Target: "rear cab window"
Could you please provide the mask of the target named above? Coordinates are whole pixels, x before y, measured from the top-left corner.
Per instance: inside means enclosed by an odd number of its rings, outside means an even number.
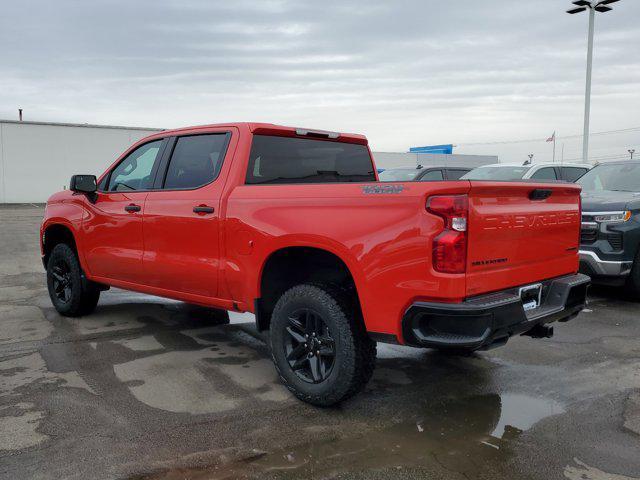
[[[249,160],[245,184],[282,184],[305,183],[376,182],[372,160],[368,148],[364,145],[344,142],[282,136],[254,135]]]

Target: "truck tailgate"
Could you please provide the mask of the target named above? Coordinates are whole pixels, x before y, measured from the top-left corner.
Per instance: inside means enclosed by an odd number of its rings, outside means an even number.
[[[578,254],[580,225],[580,187],[573,184],[518,182],[492,182],[472,181],[469,197],[468,248],[466,294],[470,296],[536,282],[545,279],[576,272],[579,264]]]

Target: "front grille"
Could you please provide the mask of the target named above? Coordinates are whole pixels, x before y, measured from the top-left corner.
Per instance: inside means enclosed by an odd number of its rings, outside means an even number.
[[[581,231],[580,242],[582,244],[590,244],[594,243],[597,239],[597,230],[587,229],[582,229]]]
[[[580,244],[590,244],[594,243],[597,239],[598,235],[598,224],[592,220],[590,216],[583,215],[581,225]]]
[[[608,233],[607,235],[607,239],[613,250],[622,250],[623,246],[623,241],[622,234],[618,232],[614,233]]]

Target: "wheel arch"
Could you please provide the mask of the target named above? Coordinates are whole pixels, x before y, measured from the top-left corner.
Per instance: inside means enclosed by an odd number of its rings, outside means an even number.
[[[280,248],[271,252],[263,261],[258,278],[257,295],[254,306],[257,328],[262,331],[269,328],[271,314],[278,299],[285,291],[294,286],[302,283],[331,284],[350,292],[355,300],[354,305],[362,322],[362,311],[357,277],[341,255],[327,248],[309,245],[296,245]]]
[[[43,228],[42,237],[42,257],[44,266],[46,270],[49,257],[55,246],[61,243],[68,244],[78,254],[76,239],[71,226],[67,225],[67,224],[55,222],[56,223],[50,223]]]

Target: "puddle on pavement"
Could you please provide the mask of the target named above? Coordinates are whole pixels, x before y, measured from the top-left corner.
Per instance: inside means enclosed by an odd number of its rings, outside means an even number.
[[[553,400],[519,394],[489,394],[426,403],[416,408],[416,412],[410,418],[383,429],[370,432],[364,436],[340,439],[332,438],[287,449],[259,453],[255,450],[244,460],[205,469],[188,470],[182,469],[152,475],[144,478],[158,480],[187,479],[191,480],[278,477],[276,478],[330,478],[341,473],[392,469],[399,477],[403,468],[424,468],[430,470],[456,472],[473,478],[483,465],[496,464],[510,457],[514,446],[513,440],[543,418],[564,412],[563,406]]]
[[[503,394],[501,397],[501,412],[500,419],[496,427],[490,435],[502,439],[505,434],[513,433],[515,429],[522,431],[527,430],[540,420],[546,417],[562,413],[565,411],[562,405],[552,399],[548,399],[517,394]]]

